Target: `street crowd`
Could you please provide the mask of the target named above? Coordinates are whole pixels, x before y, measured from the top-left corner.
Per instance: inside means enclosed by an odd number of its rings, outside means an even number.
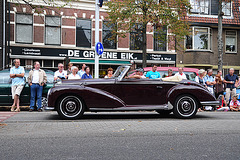
[[[236,89],[240,84],[238,76],[234,73],[234,69],[230,67],[229,73],[222,78],[222,71],[218,71],[214,78],[213,75],[213,70],[209,68],[206,72],[203,68],[199,70],[199,75],[195,77],[195,82],[199,83],[208,89],[216,98],[220,98],[221,103],[216,110],[223,111],[229,111],[227,110],[236,111],[240,111],[240,103],[237,98]],[[44,70],[40,69],[40,64],[37,60],[34,64],[34,68],[29,72],[29,76],[27,78],[28,85],[29,85],[31,90],[30,107],[30,112],[34,111],[35,103],[36,98],[37,100],[37,109],[40,113],[42,110],[42,93],[44,85],[47,83],[47,78],[46,74]],[[10,70],[10,77],[12,80],[12,85],[11,89],[12,93],[13,104],[10,111],[20,112],[19,101],[19,97],[24,87],[25,83],[24,75],[25,73],[24,67],[20,66],[20,60],[15,58],[14,62],[14,66]],[[56,81],[59,79],[91,79],[93,78],[90,72],[90,68],[84,64],[80,65],[80,71],[77,66],[73,66],[73,64],[69,62],[67,70],[64,70],[64,66],[61,62],[58,65],[58,70],[54,74],[54,80]],[[136,69],[136,73],[125,78],[132,78],[141,79],[145,78],[152,79],[157,79],[162,78],[160,74],[157,70],[157,65],[154,64],[151,71],[147,72],[146,76],[144,76],[144,69],[140,68]],[[183,79],[187,79],[183,71],[183,68],[180,67],[175,75],[171,69],[169,68],[167,77],[179,76]],[[108,67],[107,74],[104,78],[113,78],[113,69]],[[205,106],[198,111],[207,110],[213,110],[212,106]],[[226,90],[226,94],[224,97],[224,90]]]

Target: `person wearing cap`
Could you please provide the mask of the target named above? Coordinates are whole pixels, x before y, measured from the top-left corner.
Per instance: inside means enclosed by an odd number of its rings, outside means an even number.
[[[142,68],[138,68],[137,70],[136,68],[136,74],[132,76],[128,77],[130,78],[141,79],[147,78],[143,75],[144,70]]]
[[[112,78],[113,74],[113,69],[112,68],[108,68],[108,71],[107,69],[108,74],[104,76],[106,77],[103,78]]]

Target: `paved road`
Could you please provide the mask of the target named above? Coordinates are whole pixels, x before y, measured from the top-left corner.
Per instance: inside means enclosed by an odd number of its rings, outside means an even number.
[[[227,160],[240,160],[240,113],[230,112],[204,112],[198,113],[195,119],[186,120],[176,119],[172,114],[168,117],[162,117],[155,112],[99,113],[86,113],[83,119],[71,121],[61,120],[55,112],[44,112],[40,113],[36,112],[21,112],[0,123],[0,160],[6,160],[17,159],[21,160],[26,159],[69,159],[110,160],[117,159],[121,160],[130,159],[144,160],[148,159],[153,160],[164,160],[168,159],[187,160],[203,160],[208,159]]]

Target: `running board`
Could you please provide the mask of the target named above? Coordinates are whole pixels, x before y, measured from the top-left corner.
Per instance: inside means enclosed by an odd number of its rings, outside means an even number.
[[[106,111],[146,111],[161,110],[168,110],[173,109],[166,104],[165,105],[140,105],[136,106],[131,105],[123,107],[115,108],[89,108],[89,111],[97,112]]]

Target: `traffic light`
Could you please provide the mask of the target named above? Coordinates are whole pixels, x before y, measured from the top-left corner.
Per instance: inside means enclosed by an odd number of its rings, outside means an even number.
[[[99,7],[102,7],[103,3],[103,0],[99,0]]]

